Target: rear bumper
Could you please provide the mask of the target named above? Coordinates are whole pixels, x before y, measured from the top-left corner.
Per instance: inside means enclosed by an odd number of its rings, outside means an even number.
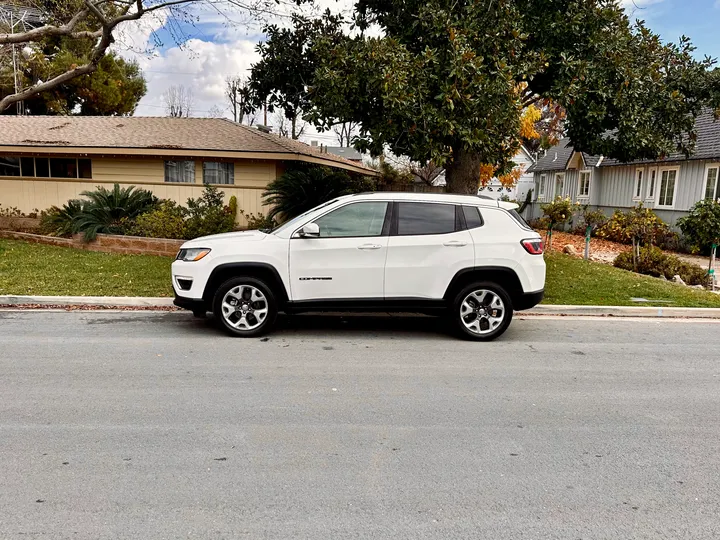
[[[174,302],[173,300],[174,305],[183,309],[189,310],[194,312],[195,311],[207,310],[207,306],[205,301],[201,300],[193,299],[182,297],[175,295]]]
[[[544,289],[534,292],[529,293],[525,293],[521,295],[516,298],[513,306],[516,311],[521,311],[529,309],[537,305],[543,300],[544,296]]]

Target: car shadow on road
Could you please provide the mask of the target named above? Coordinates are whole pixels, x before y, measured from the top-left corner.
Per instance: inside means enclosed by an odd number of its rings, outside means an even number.
[[[331,337],[335,338],[365,336],[392,339],[402,338],[445,339],[453,335],[448,323],[441,318],[421,315],[353,314],[301,314],[299,315],[279,315],[275,329],[268,335],[273,338],[284,337],[326,338]],[[225,334],[211,315],[204,321],[198,321],[198,326],[207,326],[206,330]]]

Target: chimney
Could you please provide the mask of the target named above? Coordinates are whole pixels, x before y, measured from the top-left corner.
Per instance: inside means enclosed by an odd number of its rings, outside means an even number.
[[[264,133],[272,133],[272,130],[270,126],[262,125],[263,124],[258,124],[257,127],[258,130]]]
[[[315,141],[311,141],[311,146],[314,147],[318,147],[318,141],[314,140]]]

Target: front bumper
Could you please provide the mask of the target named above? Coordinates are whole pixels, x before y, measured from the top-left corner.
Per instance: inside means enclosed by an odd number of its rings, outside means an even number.
[[[529,293],[525,293],[516,297],[514,300],[513,305],[514,310],[521,311],[529,309],[537,305],[543,300],[544,296],[544,289],[534,292]]]
[[[175,306],[188,310],[195,312],[198,311],[207,311],[208,307],[205,301],[203,300],[192,299],[184,297],[179,296],[176,294],[173,302]]]

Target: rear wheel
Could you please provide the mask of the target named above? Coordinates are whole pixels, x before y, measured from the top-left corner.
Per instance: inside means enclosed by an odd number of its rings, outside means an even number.
[[[491,282],[478,282],[465,287],[456,297],[452,306],[452,317],[457,329],[464,338],[479,341],[490,341],[497,338],[505,332],[509,326],[513,315],[512,301],[503,287]]]
[[[234,336],[243,337],[256,337],[264,334],[272,328],[277,316],[277,306],[275,298],[270,289],[264,282],[256,278],[244,277],[236,277],[225,282],[218,289],[213,300],[213,312],[216,318],[227,332]]]

